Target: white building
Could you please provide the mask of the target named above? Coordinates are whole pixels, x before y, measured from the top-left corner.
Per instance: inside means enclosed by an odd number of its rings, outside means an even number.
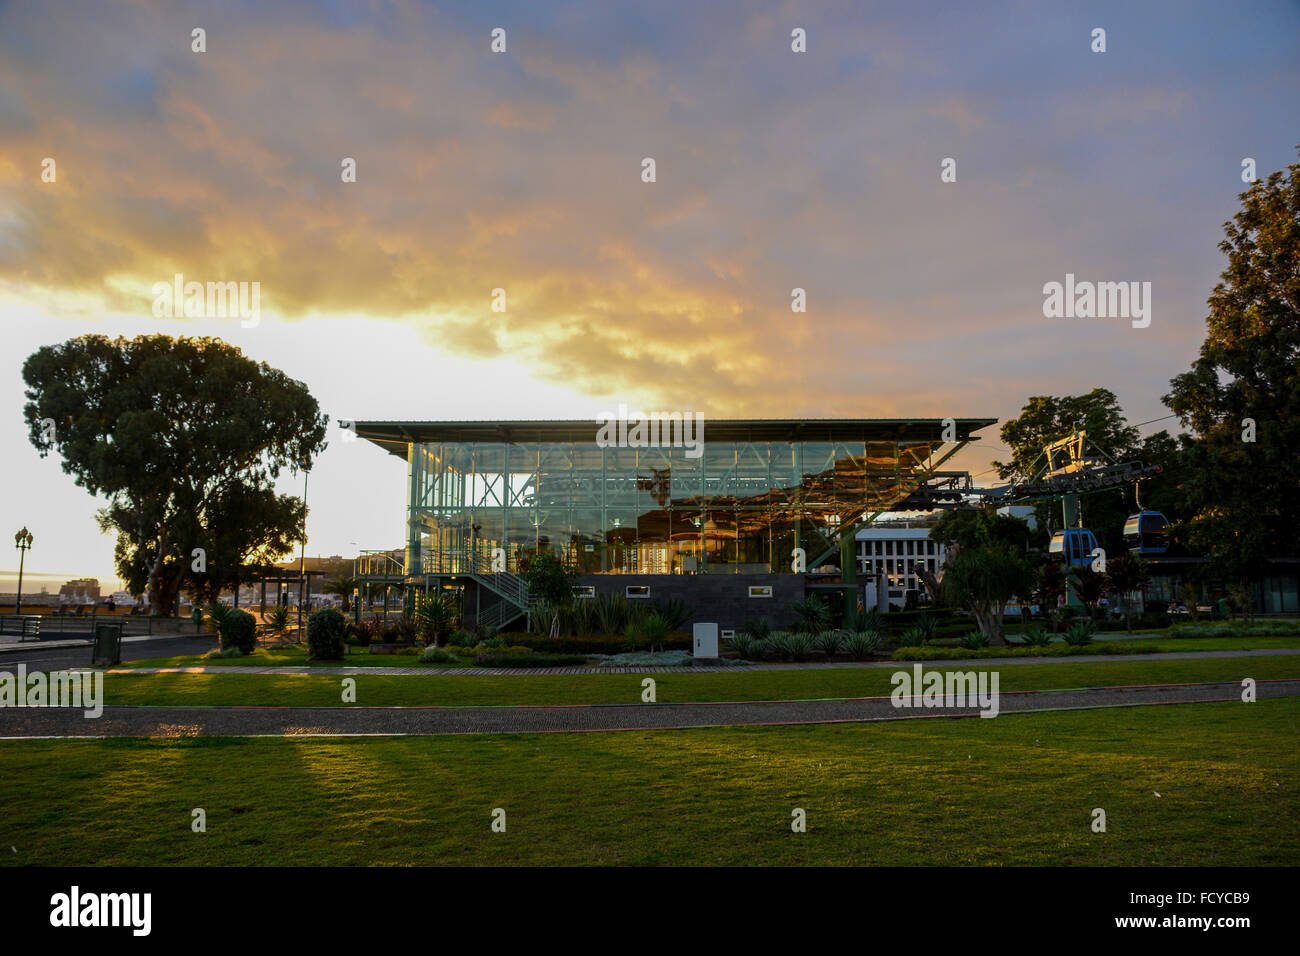
[[[888,599],[890,604],[901,608],[905,604],[907,590],[923,589],[924,585],[917,576],[916,569],[922,567],[937,576],[947,555],[945,546],[929,538],[930,526],[911,523],[886,525],[877,524],[859,531],[856,535],[858,570],[860,576],[872,579],[878,574],[883,574],[888,583]]]

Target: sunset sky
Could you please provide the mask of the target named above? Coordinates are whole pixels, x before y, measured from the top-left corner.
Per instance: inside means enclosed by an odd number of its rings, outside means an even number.
[[[332,419],[591,418],[622,403],[647,410],[701,410],[709,417],[1014,417],[1028,396],[1113,389],[1133,423],[1161,417],[1169,379],[1189,366],[1203,338],[1206,299],[1223,267],[1222,225],[1237,209],[1245,157],[1264,175],[1295,161],[1300,132],[1300,3],[1192,3],[473,3],[61,2],[0,2],[0,394],[3,465],[1,590],[13,591],[18,562],[10,537],[23,524],[35,534],[24,590],[89,575],[113,586],[112,542],[94,527],[95,501],[28,443],[20,365],[34,349],[86,333],[217,335],[305,382]],[[311,474],[308,555],[401,545],[405,465],[364,442],[346,443],[335,437]],[[1151,282],[1153,321],[1140,330],[1125,319],[1045,319],[1043,286],[1070,273],[1082,280]],[[151,288],[179,273],[188,280],[260,282],[261,320],[155,318]],[[978,472],[1004,453],[994,427],[958,464]],[[790,312],[793,288],[807,290],[807,313]],[[956,159],[957,182],[940,182],[940,162]],[[356,159],[357,182],[340,182],[343,158]],[[792,29],[806,29],[807,53],[791,51]],[[506,289],[507,313],[492,312],[492,289]],[[642,182],[642,158],[655,159],[657,182]],[[506,53],[489,49],[495,27],[506,30]],[[191,51],[193,28],[206,30],[206,52]],[[1106,53],[1091,52],[1095,27],[1106,30]],[[56,160],[57,181],[41,182],[44,158]]]

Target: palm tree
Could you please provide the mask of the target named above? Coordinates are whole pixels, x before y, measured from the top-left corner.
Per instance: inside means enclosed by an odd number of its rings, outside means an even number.
[[[351,599],[358,586],[357,579],[346,575],[340,575],[327,581],[322,588],[322,593],[342,596],[343,601],[342,612],[346,614],[351,610]]]

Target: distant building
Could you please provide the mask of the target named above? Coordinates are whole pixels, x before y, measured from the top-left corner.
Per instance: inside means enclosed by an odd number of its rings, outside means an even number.
[[[937,577],[948,552],[944,545],[929,538],[930,525],[917,522],[903,522],[883,526],[878,523],[856,532],[856,544],[859,575],[870,579],[882,574],[888,585],[887,597],[890,605],[901,607],[905,604],[907,590],[922,591],[925,585],[917,575],[917,568],[925,569]]]
[[[99,579],[91,578],[69,580],[59,590],[59,604],[98,604],[101,599]]]

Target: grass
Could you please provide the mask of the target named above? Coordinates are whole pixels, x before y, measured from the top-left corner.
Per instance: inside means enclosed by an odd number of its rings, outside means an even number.
[[[1295,865],[1300,863],[1300,747],[1300,699],[1274,699],[1251,704],[1225,703],[871,724],[588,734],[346,739],[154,739],[0,742],[0,865],[583,865],[587,864],[760,865]],[[498,806],[506,811],[507,832],[490,832],[491,813]],[[807,833],[791,833],[791,810],[806,810]],[[206,811],[206,833],[191,832],[192,809]],[[1107,833],[1091,832],[1092,810],[1107,813]]]
[[[316,668],[347,667],[422,667],[439,668],[472,666],[469,657],[462,663],[440,664],[419,664],[416,655],[372,655],[360,648],[354,648],[344,660],[336,662],[307,662],[305,648],[297,645],[260,646],[253,655],[226,659],[194,655],[133,661],[119,665],[125,668],[190,667],[310,666]],[[1252,634],[1226,636],[1216,633],[1209,636],[1159,637],[1160,632],[1135,633],[1131,638],[1121,634],[1098,634],[1093,639],[1099,646],[1092,653],[1131,653],[1132,649],[1122,648],[1123,642],[1133,639],[1157,652],[1169,652],[1267,649],[1272,648],[1300,648],[1300,633],[1275,636]],[[1043,649],[1025,649],[1022,645],[1012,644],[1008,649],[1016,652],[1035,651],[1041,655]],[[1065,645],[1058,639],[1050,646],[1056,651]],[[948,643],[930,646],[953,647]],[[1177,629],[1167,633],[1177,634]]]
[[[357,704],[362,706],[578,704],[640,703],[641,674],[523,675],[459,675],[446,673],[408,676],[356,675]],[[1225,658],[1119,661],[1090,658],[1051,663],[1028,664],[1009,660],[960,668],[964,670],[998,670],[1001,691],[1119,685],[1254,679],[1300,678],[1299,654],[1243,659]],[[106,704],[190,705],[341,706],[341,677],[324,674],[294,675],[262,675],[226,671],[209,674],[110,674],[105,681]],[[710,672],[655,675],[658,702],[808,699],[889,695],[891,673],[913,665],[899,662],[896,666],[846,669]],[[951,665],[938,662],[924,664],[927,669],[951,669]]]

